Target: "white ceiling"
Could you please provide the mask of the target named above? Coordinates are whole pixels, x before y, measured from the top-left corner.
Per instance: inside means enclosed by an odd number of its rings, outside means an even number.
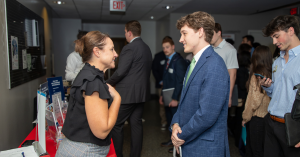
[[[58,17],[63,18],[78,18],[83,20],[83,22],[126,22],[130,20],[151,20],[150,17],[154,16],[153,20],[157,20],[167,15],[172,12],[179,13],[189,13],[200,10],[205,11],[211,14],[234,14],[241,15],[254,14],[258,12],[265,11],[272,9],[285,8],[290,8],[295,6],[299,6],[300,3],[299,0],[125,0],[127,6],[125,15],[118,15],[110,14],[109,8],[110,0],[62,0],[66,4],[60,5],[53,3],[53,0],[43,0],[51,7]],[[25,3],[27,4],[35,1],[34,0],[17,0],[21,3]],[[167,10],[162,7],[170,4],[174,8]]]

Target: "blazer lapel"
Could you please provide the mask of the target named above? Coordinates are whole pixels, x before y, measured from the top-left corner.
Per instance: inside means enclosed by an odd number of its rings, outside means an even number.
[[[185,96],[190,85],[193,80],[193,79],[197,73],[206,62],[208,57],[211,55],[212,51],[212,50],[211,46],[207,48],[203,53],[197,62],[190,76],[188,81],[185,86],[185,84],[186,80],[184,80],[183,89],[184,87],[182,98],[182,101]],[[188,69],[185,76],[185,78],[187,77]],[[190,65],[188,68],[189,69]]]

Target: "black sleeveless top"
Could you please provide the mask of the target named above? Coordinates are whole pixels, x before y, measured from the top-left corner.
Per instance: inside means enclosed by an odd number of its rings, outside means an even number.
[[[85,103],[84,99],[82,95],[84,90],[86,95],[91,95],[95,91],[99,93],[99,98],[108,100],[108,108],[110,107],[113,100],[109,92],[108,87],[105,82],[103,77],[104,73],[98,69],[88,63],[86,63],[82,70],[78,74],[74,81],[70,91],[70,99],[66,117],[64,125],[62,131],[65,136],[69,139],[73,141],[89,143],[95,144],[101,146],[106,146],[110,145],[111,141],[111,133],[109,133],[107,137],[103,140],[96,137],[92,132],[89,126],[85,110]]]

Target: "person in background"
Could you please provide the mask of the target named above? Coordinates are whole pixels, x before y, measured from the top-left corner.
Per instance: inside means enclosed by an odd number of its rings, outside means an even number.
[[[84,66],[75,79],[71,88],[70,96],[70,100],[66,117],[62,131],[66,138],[62,140],[56,153],[56,157],[83,156],[93,156],[106,157],[109,151],[111,142],[111,132],[116,122],[121,101],[121,98],[118,92],[112,87],[106,84],[103,76],[106,70],[115,67],[115,60],[118,56],[114,49],[114,45],[112,41],[107,35],[97,31],[91,31],[81,38],[75,41],[75,50],[82,56],[82,60],[85,64]]]
[[[252,47],[250,45],[246,44],[241,44],[239,47],[237,52],[238,54],[244,51],[250,52],[249,53],[251,56],[251,51]]]
[[[108,84],[115,86],[116,90],[121,94],[122,100],[120,109],[117,121],[112,131],[112,136],[116,153],[118,157],[123,157],[123,140],[124,136],[123,131],[123,127],[126,120],[129,119],[130,126],[131,130],[131,147],[130,149],[131,157],[140,157],[141,155],[143,139],[143,131],[142,118],[144,103],[150,99],[150,77],[152,60],[152,56],[151,51],[149,47],[140,37],[141,33],[141,26],[139,22],[135,20],[125,23],[125,36],[128,43],[130,43],[124,46],[120,54],[118,67],[112,76],[107,81]]]
[[[180,101],[180,95],[182,90],[184,77],[188,64],[187,62],[179,53],[175,52],[175,47],[174,43],[172,39],[167,38],[163,40],[162,45],[163,51],[164,53],[167,57],[167,61],[165,64],[164,68],[163,81],[163,85],[162,89],[169,89],[174,88],[174,90],[172,96],[171,95],[172,101],[168,104],[164,104],[162,100],[166,97],[163,93],[160,97],[159,102],[161,105],[164,105],[167,119],[168,125],[169,127],[173,117],[177,110],[179,101]],[[170,137],[169,141],[161,143],[162,148],[163,147],[168,147],[173,146],[172,142]],[[172,153],[174,148],[170,148],[168,152]]]
[[[233,46],[234,46],[234,42],[235,43],[233,39],[227,38],[229,39],[225,39],[225,41],[229,43]]]
[[[154,77],[156,81],[155,84],[155,88],[157,89],[158,97],[162,96],[161,95],[161,93],[163,82],[162,80],[163,76],[166,59],[166,56],[163,51],[156,53],[152,63],[152,72]],[[159,114],[160,114],[161,122],[161,130],[166,130],[167,125],[167,121],[165,111],[165,107],[162,105],[160,105]],[[172,39],[171,37],[167,36],[163,38],[163,40],[167,38]]]
[[[205,12],[198,11],[180,18],[177,22],[176,26],[180,31],[181,35],[180,42],[183,43],[185,53],[190,53],[191,51],[194,55],[193,59],[186,73],[179,105],[177,111],[173,117],[170,127],[172,131],[172,142],[177,151],[181,145],[182,150],[182,155],[186,157],[208,157],[212,156],[223,157],[230,157],[228,140],[227,125],[228,104],[230,88],[230,78],[224,61],[214,50],[210,45],[211,40],[214,34],[215,22],[212,16]]]
[[[246,149],[246,157],[253,157],[251,156],[257,157],[264,156],[264,138],[265,130],[264,119],[263,119],[268,112],[267,110],[270,100],[270,98],[262,88],[260,85],[259,81],[255,75],[255,73],[260,74],[265,77],[271,79],[272,75],[272,54],[267,46],[260,46],[255,49],[251,59],[250,76],[246,85],[248,92],[247,101],[246,99],[245,108],[242,117],[243,117],[242,126],[244,127],[247,122],[248,124],[246,128],[247,132]]]
[[[237,73],[236,84],[238,88],[238,105],[236,109],[235,116],[234,135],[235,139],[235,143],[236,147],[239,147],[240,140],[241,136],[242,126],[240,125],[242,122],[242,114],[244,110],[245,103],[247,96],[248,92],[246,86],[246,82],[248,81],[249,77],[249,70],[251,62],[250,63],[251,56],[249,52],[248,51],[244,51],[239,53],[238,58],[239,70],[238,68]]]
[[[254,41],[254,37],[251,35],[245,35],[247,36],[243,36],[242,40],[242,44],[247,44],[251,46],[252,47],[251,50],[251,57],[253,53],[255,48],[253,46]]]
[[[68,81],[73,81],[76,77],[77,75],[84,65],[82,61],[82,58],[78,52],[74,51],[67,57],[66,67],[66,71],[65,69],[66,74],[65,75],[65,79]],[[78,36],[77,34],[77,39],[79,39],[84,36],[84,35],[88,33],[87,31],[79,31]]]
[[[233,100],[232,98],[233,90],[236,90],[237,92],[237,87],[235,87],[236,73],[238,68],[239,68],[237,60],[237,52],[235,48],[229,43],[224,40],[226,39],[222,39],[222,28],[220,24],[219,23],[215,23],[214,34],[210,44],[213,46],[214,51],[220,55],[224,61],[226,65],[230,78],[230,91],[228,107],[231,107],[232,103],[232,101],[235,101],[237,105],[237,100]],[[236,99],[238,98],[236,97],[235,97]]]
[[[254,42],[253,45],[254,49],[259,46],[261,46],[261,44],[257,42]]]
[[[300,142],[293,147],[289,147],[287,144],[286,135],[284,115],[291,112],[297,89],[296,91],[292,88],[300,82],[300,41],[298,37],[300,29],[299,26],[299,17],[292,15],[276,16],[263,30],[264,35],[272,38],[274,43],[280,50],[280,56],[274,62],[272,66],[272,79],[268,78],[262,79],[258,78],[262,87],[272,99],[269,105],[268,110],[269,113],[265,116],[265,135],[264,152],[264,156],[281,157],[281,156],[292,157],[299,157],[300,151]]]

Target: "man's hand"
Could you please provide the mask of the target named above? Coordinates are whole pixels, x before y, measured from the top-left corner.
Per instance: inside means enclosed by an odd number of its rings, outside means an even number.
[[[258,78],[260,85],[267,87],[267,88],[271,86],[272,82],[273,81],[269,78],[268,77],[266,81],[266,78],[261,79],[258,75],[257,79]]]
[[[177,107],[178,105],[178,101],[177,100],[173,100],[169,103],[169,107]]]
[[[162,105],[163,105],[163,103],[162,96],[160,96],[159,100],[159,104]]]
[[[300,148],[300,142],[294,146],[297,148]]]
[[[172,130],[172,134],[171,138],[172,142],[175,147],[177,151],[178,152],[179,152],[178,149],[178,147],[184,144],[186,142],[183,140],[178,138],[177,134],[180,133],[181,135],[182,131],[178,124],[174,124]]]
[[[232,98],[231,97],[229,98],[228,107],[230,108],[232,104]]]

